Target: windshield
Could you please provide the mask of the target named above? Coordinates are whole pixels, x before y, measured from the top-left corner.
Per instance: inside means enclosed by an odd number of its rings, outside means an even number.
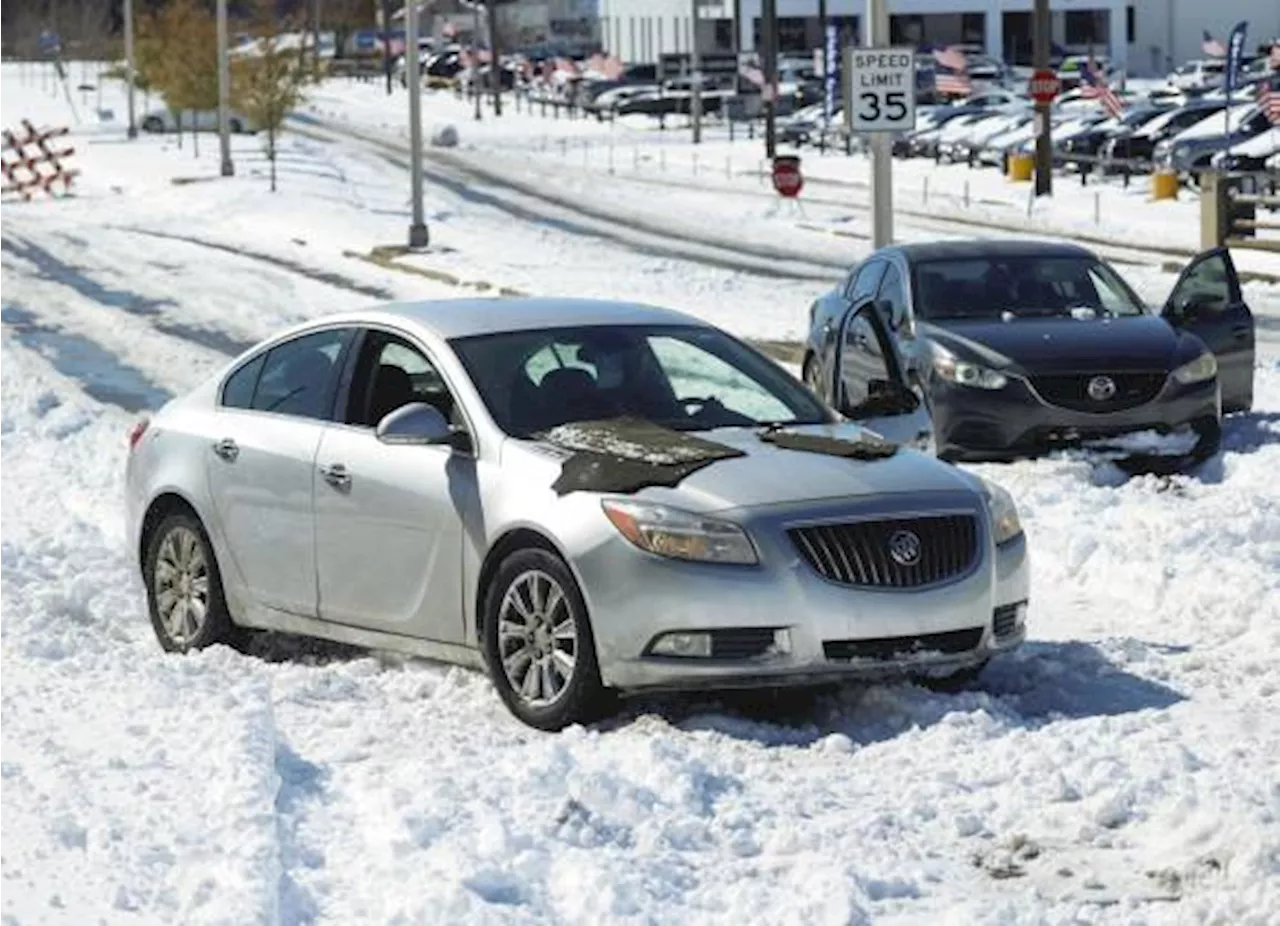
[[[458,339],[451,342],[497,425],[510,436],[527,437],[564,424],[629,416],[677,430],[698,431],[722,427],[822,423],[834,420],[829,410],[772,361],[718,330],[694,326],[593,326],[499,333]]]
[[[1142,304],[1125,283],[1106,265],[1091,258],[1073,257],[1027,256],[933,260],[914,265],[915,310],[918,317],[927,320],[960,319],[1014,320],[1020,318],[1068,316],[1089,318],[1143,315]]]

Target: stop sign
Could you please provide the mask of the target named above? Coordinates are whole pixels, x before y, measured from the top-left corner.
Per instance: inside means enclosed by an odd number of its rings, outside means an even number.
[[[1029,95],[1037,103],[1051,103],[1061,90],[1061,82],[1054,71],[1046,69],[1039,69],[1034,72],[1029,82]]]
[[[799,194],[803,186],[803,179],[800,169],[800,160],[798,156],[785,155],[775,157],[772,166],[772,185],[779,195],[790,198],[795,197]]]

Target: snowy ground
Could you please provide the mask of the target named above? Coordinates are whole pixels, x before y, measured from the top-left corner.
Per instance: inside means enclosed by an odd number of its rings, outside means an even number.
[[[212,178],[217,161],[154,137],[127,144],[109,123],[75,135],[83,182],[75,199],[4,205],[2,266],[3,662],[3,912],[5,924],[722,923],[835,924],[1280,923],[1280,504],[1273,477],[1280,462],[1280,303],[1273,286],[1250,289],[1262,336],[1255,412],[1228,420],[1225,452],[1189,478],[1135,480],[1076,456],[981,469],[1017,496],[1035,557],[1030,644],[988,672],[982,690],[946,697],[906,685],[877,687],[777,710],[747,703],[641,702],[604,727],[547,737],[516,724],[480,675],[426,663],[335,652],[320,661],[284,645],[258,659],[221,651],[165,657],[154,643],[122,536],[120,496],[126,433],[137,412],[192,386],[239,347],[293,320],[383,298],[430,298],[471,291],[343,256],[404,238],[404,174],[358,143],[288,139],[280,194],[267,195],[257,140],[236,139],[237,178],[173,185],[172,178]],[[647,252],[552,223],[513,220],[478,187],[430,183],[427,199],[435,249],[423,267],[538,293],[637,297],[681,307],[754,337],[795,337],[818,283],[774,278]],[[0,86],[7,120],[64,121],[64,103],[20,85],[7,65]],[[1153,300],[1169,275],[1153,270],[1135,280]],[[677,212],[686,193],[651,191]],[[493,152],[523,144],[515,127]]]

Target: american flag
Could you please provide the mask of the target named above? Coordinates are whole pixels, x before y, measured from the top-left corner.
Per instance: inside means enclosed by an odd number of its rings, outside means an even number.
[[[1259,84],[1258,95],[1258,103],[1260,107],[1266,114],[1270,122],[1274,125],[1280,125],[1280,80],[1263,81]]]
[[[1084,85],[1082,94],[1085,98],[1098,100],[1112,118],[1119,118],[1124,109],[1124,104],[1106,81],[1105,76],[1100,73],[1094,60],[1090,58],[1081,71],[1081,78]]]
[[[1227,53],[1226,46],[1219,40],[1215,38],[1205,29],[1203,33],[1202,49],[1205,54],[1211,57],[1225,57]]]
[[[938,93],[950,96],[968,96],[972,91],[972,85],[967,70],[967,59],[960,49],[953,47],[948,47],[933,50],[932,54],[938,66],[935,72],[935,88]]]
[[[740,75],[750,83],[758,87],[763,87],[765,82],[764,74],[760,68],[750,64],[745,64],[740,67],[739,71]]]

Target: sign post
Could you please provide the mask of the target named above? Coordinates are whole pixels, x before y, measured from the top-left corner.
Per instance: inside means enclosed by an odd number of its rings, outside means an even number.
[[[872,247],[880,249],[893,241],[891,133],[911,131],[916,125],[915,94],[915,53],[912,47],[890,47],[880,44],[887,41],[889,30],[885,0],[868,0],[869,41],[866,48],[850,47],[845,50],[844,68],[846,81],[845,108],[846,125],[851,133],[871,133],[870,147],[872,156],[871,188],[872,212]]]
[[[1052,149],[1050,112],[1049,103],[1037,100],[1035,107],[1036,131],[1034,196],[1052,195]],[[1051,25],[1049,0],[1035,0],[1033,10],[1033,60],[1037,73],[1049,70],[1051,43]]]

